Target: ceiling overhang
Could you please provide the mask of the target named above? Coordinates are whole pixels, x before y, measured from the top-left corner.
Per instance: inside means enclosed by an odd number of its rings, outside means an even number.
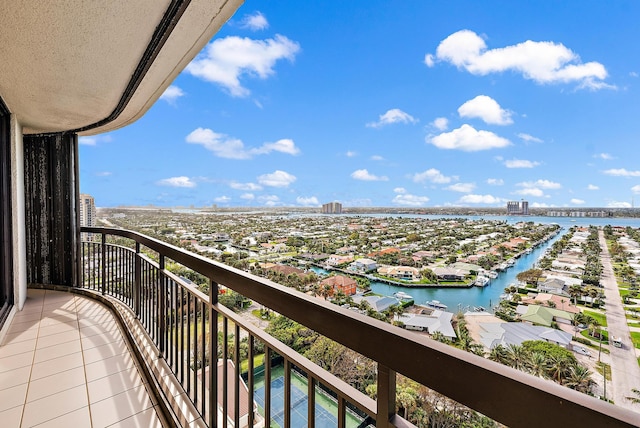
[[[25,0],[18,2],[0,2],[0,96],[21,124],[25,133],[45,133],[73,131],[86,136],[120,128],[140,118],[237,9],[244,0],[130,0],[47,2],[36,0]]]

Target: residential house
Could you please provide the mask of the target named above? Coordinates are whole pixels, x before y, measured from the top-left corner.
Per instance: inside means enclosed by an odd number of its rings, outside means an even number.
[[[452,281],[459,281],[464,280],[465,276],[466,276],[467,272],[461,269],[457,269],[446,267],[437,267],[432,269],[434,273],[435,273],[439,280]]]
[[[355,272],[362,273],[366,273],[371,271],[375,271],[377,268],[377,264],[374,260],[367,258],[361,258],[357,259],[350,264],[348,269]]]
[[[382,266],[377,269],[378,273],[383,276],[402,280],[413,281],[419,280],[421,277],[420,271],[418,268],[407,266]]]
[[[336,275],[334,276],[330,276],[324,279],[320,282],[320,286],[323,287],[326,285],[330,285],[332,287],[332,291],[329,293],[331,296],[341,291],[343,293],[348,296],[356,295],[357,289],[357,282],[352,278],[347,276],[341,275]]]
[[[515,312],[518,314],[521,321],[537,325],[543,325],[541,326],[551,327],[553,322],[568,324],[572,322],[574,314],[563,310],[539,305],[518,305]]]
[[[531,341],[540,340],[555,344],[569,349],[572,335],[564,331],[543,326],[532,325],[524,323],[482,323],[478,323],[479,341],[488,351],[499,345],[506,347],[510,345],[520,345],[526,341]]]
[[[334,254],[329,256],[327,260],[327,264],[331,266],[338,266],[349,263],[353,261],[354,261],[354,257],[351,255],[340,255]]]
[[[426,332],[432,335],[439,331],[441,333],[446,337],[450,339],[456,338],[456,334],[451,324],[453,313],[438,310],[434,310],[429,313],[422,313],[418,314],[414,313],[406,313],[395,317],[395,320],[402,323],[402,327],[408,330]]]

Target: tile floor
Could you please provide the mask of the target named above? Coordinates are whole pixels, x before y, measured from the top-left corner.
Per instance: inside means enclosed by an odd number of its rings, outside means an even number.
[[[30,289],[24,310],[16,314],[0,349],[0,424],[3,428],[24,427],[161,427],[152,398],[148,393],[113,315],[104,305],[92,299],[64,292]]]

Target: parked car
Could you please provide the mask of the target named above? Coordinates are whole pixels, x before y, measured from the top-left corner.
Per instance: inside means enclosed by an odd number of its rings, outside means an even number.
[[[573,348],[574,352],[575,352],[582,355],[591,356],[591,355],[590,351],[586,348],[581,346],[574,346]]]

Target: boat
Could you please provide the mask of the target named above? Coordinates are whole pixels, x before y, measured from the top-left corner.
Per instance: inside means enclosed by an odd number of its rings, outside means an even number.
[[[475,311],[473,312],[484,312],[487,310],[484,307],[480,306],[474,306],[473,310]]]
[[[413,297],[405,292],[400,291],[395,293],[394,292],[393,296],[401,300],[413,300]]]
[[[436,300],[432,300],[425,303],[429,307],[442,310],[446,310],[447,308],[448,307],[440,302],[441,301]]]
[[[497,272],[492,270],[486,273],[487,276],[492,279],[496,279],[498,277],[498,273]]]
[[[486,286],[490,282],[490,278],[483,276],[477,276],[476,280],[474,283],[474,285],[482,287]]]

